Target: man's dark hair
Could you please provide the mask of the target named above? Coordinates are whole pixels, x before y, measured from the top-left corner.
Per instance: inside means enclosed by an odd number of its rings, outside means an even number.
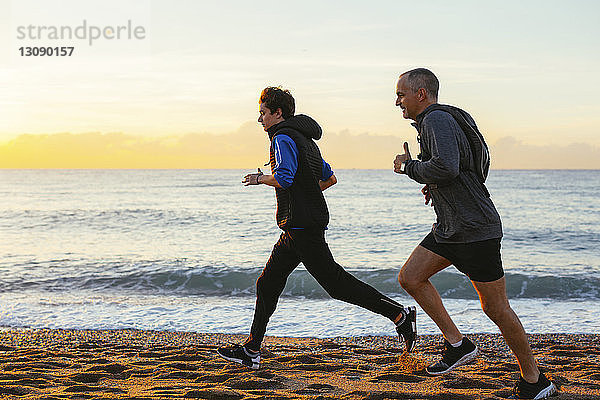
[[[287,119],[293,116],[295,112],[295,101],[289,90],[285,90],[280,87],[267,87],[262,92],[260,98],[259,103],[265,105],[273,114],[279,107],[282,111],[282,118]]]
[[[406,72],[401,75],[401,77],[406,77],[406,81],[409,88],[415,92],[417,92],[420,88],[424,88],[427,92],[433,99],[433,100],[437,101],[439,88],[439,82],[436,76],[429,70],[425,68],[418,68]]]

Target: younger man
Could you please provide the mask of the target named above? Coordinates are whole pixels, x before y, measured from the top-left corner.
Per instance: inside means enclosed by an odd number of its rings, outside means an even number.
[[[276,221],[282,232],[261,275],[257,281],[257,297],[254,317],[249,337],[243,345],[218,348],[218,354],[227,360],[239,363],[258,370],[260,361],[260,349],[269,319],[275,310],[279,298],[292,271],[302,262],[308,271],[333,298],[357,305],[384,316],[394,322],[401,341],[405,341],[406,351],[412,351],[416,340],[416,307],[404,307],[348,273],[334,259],[325,240],[324,232],[329,221],[329,213],[322,191],[335,184],[337,180],[330,167],[323,159],[315,140],[321,139],[322,131],[316,121],[305,115],[295,115],[295,101],[289,91],[276,87],[266,87],[260,97],[259,121],[270,139],[270,162],[272,175],[266,175],[261,172],[246,175],[241,182],[247,185],[265,185],[274,187],[277,201]]]

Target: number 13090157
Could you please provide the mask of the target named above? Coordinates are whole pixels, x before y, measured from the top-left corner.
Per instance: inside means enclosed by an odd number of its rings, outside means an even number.
[[[72,56],[75,47],[20,47],[19,50],[21,56],[32,56],[36,57],[41,56]]]

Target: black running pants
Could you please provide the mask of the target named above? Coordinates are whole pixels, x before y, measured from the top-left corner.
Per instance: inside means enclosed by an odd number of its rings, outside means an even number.
[[[274,247],[270,257],[263,271],[256,284],[257,296],[254,317],[249,338],[244,345],[251,350],[259,350],[265,334],[267,324],[277,305],[278,300],[285,286],[288,277],[301,261],[307,270],[327,292],[333,298],[354,304],[386,317],[393,321],[400,315],[403,306],[384,295],[369,285],[359,280],[343,269],[334,259],[325,240],[324,230],[320,229],[298,229],[283,232]]]

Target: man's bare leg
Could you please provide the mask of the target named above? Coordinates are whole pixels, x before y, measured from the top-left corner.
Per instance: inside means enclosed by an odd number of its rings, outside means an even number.
[[[443,257],[438,255],[419,245],[414,250],[400,271],[398,278],[400,284],[417,302],[420,306],[436,324],[442,332],[447,341],[451,343],[456,343],[461,341],[463,336],[458,329],[450,317],[442,302],[442,300],[438,292],[428,279],[432,276],[451,265],[450,261]]]
[[[507,344],[515,355],[518,361],[522,376],[528,383],[537,383],[540,372],[534,358],[524,329],[517,315],[511,308],[506,295],[505,282],[505,278],[504,277],[492,282],[472,282],[478,293],[483,310],[488,317],[498,326]]]

